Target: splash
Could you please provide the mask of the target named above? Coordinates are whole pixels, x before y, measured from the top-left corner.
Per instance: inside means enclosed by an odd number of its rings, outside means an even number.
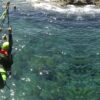
[[[42,9],[49,10],[61,13],[73,14],[78,15],[82,15],[87,14],[88,15],[89,14],[94,16],[94,14],[100,14],[100,8],[94,5],[87,5],[79,7],[80,6],[71,5],[67,5],[63,7],[57,5],[57,3],[53,3],[49,0],[25,0],[30,3],[31,3],[32,6],[36,9]]]

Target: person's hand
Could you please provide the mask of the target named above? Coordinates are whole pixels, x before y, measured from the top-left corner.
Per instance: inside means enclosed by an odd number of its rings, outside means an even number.
[[[2,37],[2,40],[7,41],[7,35],[5,33]]]
[[[12,33],[12,27],[9,27],[8,30],[9,33]]]

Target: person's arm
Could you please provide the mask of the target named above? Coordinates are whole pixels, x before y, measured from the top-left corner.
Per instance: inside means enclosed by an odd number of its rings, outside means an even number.
[[[8,39],[9,45],[9,49],[8,53],[11,54],[13,42],[12,32],[12,28],[10,26],[8,29]]]

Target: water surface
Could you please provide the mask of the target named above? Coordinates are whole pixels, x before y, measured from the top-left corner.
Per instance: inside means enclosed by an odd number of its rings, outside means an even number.
[[[7,83],[10,88],[10,90],[6,87],[1,91],[0,95],[0,100],[55,100],[98,100],[100,99],[99,95],[100,91],[100,77],[99,79],[100,64],[100,14],[95,14],[81,15],[73,14],[69,15],[66,13],[61,13],[50,11],[43,10],[39,9],[34,9],[29,5],[23,4],[22,8],[18,3],[18,8],[15,12],[12,8],[10,11],[10,20],[13,27],[13,31],[14,43],[13,47],[14,57],[14,63],[12,67],[12,78],[7,80]],[[15,3],[22,2],[23,1],[19,1]]]

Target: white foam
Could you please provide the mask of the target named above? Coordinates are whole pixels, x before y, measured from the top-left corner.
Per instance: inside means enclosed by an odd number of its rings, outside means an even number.
[[[61,13],[74,14],[78,15],[76,14],[82,14],[80,15],[85,14],[100,14],[100,8],[99,8],[94,5],[88,5],[80,7],[79,7],[72,5],[66,5],[66,7],[62,8],[64,7],[60,7],[56,5],[54,5],[54,4],[49,1],[51,0],[25,0],[30,3],[31,3],[31,4],[33,7],[39,9],[37,8],[42,9],[43,9],[55,11]]]

